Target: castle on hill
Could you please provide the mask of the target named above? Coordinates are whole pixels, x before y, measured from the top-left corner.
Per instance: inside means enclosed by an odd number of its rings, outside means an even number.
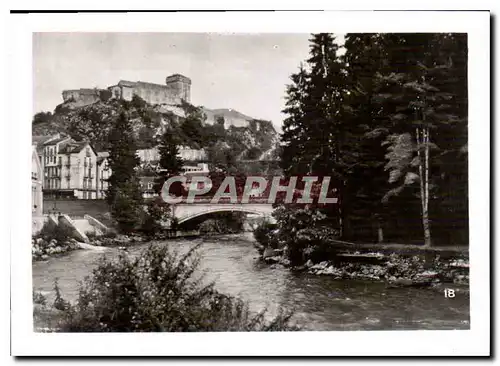
[[[175,74],[167,77],[165,85],[139,81],[136,82],[121,80],[115,85],[109,86],[106,90],[94,89],[85,89],[63,90],[62,96],[65,103],[72,103],[77,107],[95,103],[103,99],[103,93],[107,92],[109,98],[128,100],[132,100],[133,95],[137,95],[150,104],[160,104],[179,105],[184,101],[190,103],[191,80],[189,78],[179,74]]]

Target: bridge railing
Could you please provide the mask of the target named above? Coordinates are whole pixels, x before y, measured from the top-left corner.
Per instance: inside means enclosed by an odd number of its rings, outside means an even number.
[[[268,197],[253,197],[255,198],[250,197],[247,202],[242,202],[242,198],[240,195],[237,199],[237,204],[268,204]],[[195,197],[193,201],[188,202],[186,197],[183,197],[183,200],[179,203],[184,204],[203,204],[212,203],[213,197],[203,197],[197,198]],[[230,198],[220,198],[215,204],[228,204],[232,203]]]

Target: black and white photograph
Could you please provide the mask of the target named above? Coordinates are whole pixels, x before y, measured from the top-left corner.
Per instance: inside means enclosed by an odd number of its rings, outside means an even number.
[[[489,85],[478,84],[478,69],[489,69],[489,41],[485,39],[486,49],[474,45],[478,35],[449,16],[450,26],[419,30],[375,27],[383,19],[379,14],[371,27],[335,26],[339,13],[328,26],[289,26],[287,30],[216,30],[135,30],[73,30],[67,25],[51,31],[45,23],[24,33],[29,45],[30,89],[24,104],[22,140],[31,163],[31,217],[17,225],[31,225],[31,241],[12,243],[22,248],[26,280],[14,291],[32,299],[22,321],[37,340],[62,335],[70,343],[73,336],[128,334],[130,343],[141,343],[154,333],[174,338],[183,333],[229,338],[247,335],[261,342],[286,334],[307,343],[310,335],[370,343],[366,340],[384,336],[404,339],[409,333],[422,338],[470,343],[472,331],[481,331],[487,342],[487,323],[470,312],[474,302],[476,311],[489,318],[489,228],[472,226],[474,206],[476,219],[489,226],[487,208],[470,198],[488,191],[489,155],[477,158],[478,145],[489,142],[489,98],[472,99],[472,89],[489,91]],[[489,31],[489,14],[469,13]],[[302,354],[295,339],[287,348],[291,354]],[[343,354],[343,349],[326,349],[323,354]],[[161,351],[173,355],[187,351],[174,348]],[[52,353],[68,352],[55,344]],[[16,181],[27,188],[25,174]],[[411,354],[411,344],[400,349]],[[472,115],[484,106],[482,116]]]

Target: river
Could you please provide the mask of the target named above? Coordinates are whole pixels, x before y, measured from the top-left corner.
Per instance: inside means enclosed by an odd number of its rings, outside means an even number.
[[[299,325],[305,330],[358,330],[469,329],[469,293],[459,293],[453,298],[445,298],[443,293],[428,289],[403,288],[395,289],[387,289],[384,283],[360,281],[337,281],[327,276],[291,273],[288,269],[272,267],[257,260],[257,253],[252,244],[251,233],[246,234],[201,238],[190,240],[182,239],[164,242],[182,253],[198,243],[202,243],[199,253],[202,257],[201,266],[205,272],[207,280],[215,281],[217,289],[225,293],[239,296],[249,301],[251,309],[258,311],[267,307],[270,316],[276,313],[279,306],[294,310],[293,322]],[[33,264],[33,290],[43,292],[51,302],[54,282],[57,277],[63,297],[71,301],[77,298],[78,283],[91,273],[98,259],[104,255],[114,257],[118,255],[118,249],[108,249],[104,251],[92,250],[78,250],[64,256]],[[132,255],[139,253],[148,244],[142,244],[129,250]]]

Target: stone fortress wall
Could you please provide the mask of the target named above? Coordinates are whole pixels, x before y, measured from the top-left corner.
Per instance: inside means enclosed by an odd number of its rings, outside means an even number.
[[[183,100],[189,103],[190,99],[191,80],[183,75],[177,74],[166,77],[166,84],[158,84],[140,81],[134,82],[122,80],[117,84],[108,87],[107,89],[111,94],[111,98],[131,100],[133,95],[137,95],[152,105],[159,104],[177,105],[182,103]],[[96,89],[76,89],[72,90],[64,90],[62,94],[65,104],[70,102],[77,106],[82,106],[95,103],[99,101],[102,90]]]
[[[102,90],[96,89],[89,89],[81,88],[83,89],[64,90],[62,94],[64,102],[67,103],[71,102],[77,107],[95,103],[100,100],[100,91]]]

